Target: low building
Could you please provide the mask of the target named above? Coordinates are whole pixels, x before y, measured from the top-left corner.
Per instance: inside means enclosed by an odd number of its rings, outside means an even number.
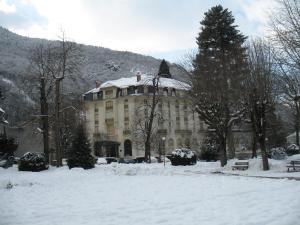
[[[135,76],[108,81],[102,84],[96,82],[96,87],[84,94],[84,101],[86,120],[86,130],[96,156],[106,156],[126,158],[132,158],[144,156],[144,147],[142,138],[136,133],[139,129],[137,126],[138,121],[147,118],[149,112],[146,110],[146,106],[151,103],[154,93],[152,82],[153,77],[139,74]],[[175,148],[187,147],[198,151],[206,129],[205,125],[189,107],[187,95],[189,87],[187,84],[171,78],[159,77],[158,92],[159,102],[155,109],[155,114],[159,115],[153,122],[156,133],[152,141],[151,155],[157,155],[161,152],[171,153]],[[144,113],[141,114],[138,110],[144,108]]]

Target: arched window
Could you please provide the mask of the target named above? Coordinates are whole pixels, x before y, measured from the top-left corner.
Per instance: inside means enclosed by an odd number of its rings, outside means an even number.
[[[185,139],[185,146],[186,148],[190,148],[190,141],[187,137],[187,139]]]
[[[128,139],[127,138],[124,142],[124,155],[127,156],[132,156],[132,144],[130,140]]]
[[[168,149],[171,151],[175,150],[174,147],[174,141],[171,137],[168,141]]]
[[[177,141],[177,148],[181,148],[182,146],[182,142],[180,138],[178,138]]]

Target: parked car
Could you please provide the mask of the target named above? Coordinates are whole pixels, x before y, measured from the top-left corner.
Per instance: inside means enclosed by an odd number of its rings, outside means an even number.
[[[105,158],[101,157],[98,158],[96,163],[99,165],[107,164],[107,160]]]
[[[0,161],[0,167],[7,169],[8,168],[13,166],[14,162],[14,157],[12,156],[8,156],[10,157],[3,159],[3,157]]]
[[[118,159],[114,157],[107,157],[105,158],[107,162],[107,164],[109,164],[113,162],[118,162]]]
[[[46,162],[46,161],[45,157],[43,153],[29,152],[27,152],[20,158],[18,166],[19,171],[30,171],[37,172],[48,169],[48,165]]]
[[[145,161],[145,157],[137,157],[134,159],[136,163],[144,163]]]
[[[128,159],[120,158],[118,161],[118,163],[125,164],[134,164],[135,162],[136,161],[132,159]]]

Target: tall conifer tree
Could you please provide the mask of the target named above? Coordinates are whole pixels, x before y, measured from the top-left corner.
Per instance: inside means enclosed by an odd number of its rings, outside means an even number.
[[[171,78],[171,74],[169,70],[169,67],[166,61],[163,59],[160,65],[159,70],[159,71],[158,75],[162,77]]]
[[[240,95],[242,88],[242,82],[245,77],[246,71],[246,49],[242,46],[247,38],[239,32],[234,24],[235,20],[231,12],[219,5],[210,9],[205,15],[204,19],[200,22],[201,26],[201,30],[197,38],[198,52],[193,63],[194,69],[192,79],[192,84],[191,95],[193,99],[196,110],[202,120],[208,124],[211,129],[216,135],[219,148],[219,153],[222,166],[226,165],[227,161],[226,148],[226,141],[230,133],[232,124],[235,120],[239,119],[243,112]]]
[[[94,167],[95,162],[93,157],[91,154],[91,150],[90,143],[87,137],[83,126],[81,125],[80,124],[76,131],[76,133],[72,142],[72,146],[69,153],[69,157],[67,162],[70,169],[74,167],[80,167],[85,169],[89,169]]]

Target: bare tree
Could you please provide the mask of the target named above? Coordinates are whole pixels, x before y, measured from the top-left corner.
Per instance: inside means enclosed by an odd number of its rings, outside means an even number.
[[[158,143],[156,140],[160,137],[158,132],[159,128],[159,123],[163,123],[163,119],[161,113],[157,110],[157,106],[161,100],[161,96],[159,94],[159,75],[154,75],[156,76],[150,77],[145,79],[145,83],[144,86],[149,88],[150,92],[147,96],[146,94],[143,102],[140,102],[135,109],[135,115],[131,130],[133,134],[135,144],[139,146],[143,145],[145,152],[145,161],[151,162],[151,149],[155,148]]]
[[[33,79],[31,79],[32,82],[37,84],[39,90],[40,96],[40,113],[41,123],[43,138],[43,144],[45,156],[47,161],[49,161],[49,108],[48,99],[52,89],[52,79],[50,67],[51,67],[52,55],[52,45],[45,46],[41,44],[33,49],[30,58],[31,63],[30,70]]]
[[[79,67],[81,64],[81,60],[80,53],[78,47],[75,42],[66,41],[64,32],[62,32],[62,37],[58,44],[54,49],[53,59],[52,64],[50,68],[51,74],[54,80],[55,98],[55,102],[54,119],[55,117],[54,126],[54,135],[57,163],[58,166],[62,166],[62,155],[61,134],[61,121],[60,117],[61,99],[61,82],[68,76],[74,75],[77,72],[79,72]]]
[[[270,39],[276,48],[276,60],[281,72],[281,85],[283,93],[282,98],[283,102],[290,106],[294,113],[295,118],[294,123],[296,134],[296,144],[299,145],[300,116],[300,4],[299,0],[277,0],[278,6],[270,16],[271,21],[270,25],[273,32]]]
[[[275,71],[271,48],[262,40],[258,39],[249,43],[248,52],[248,59],[249,73],[245,81],[245,91],[246,97],[245,102],[247,111],[250,119],[251,119],[254,135],[254,143],[256,146],[256,139],[259,143],[260,147],[262,156],[263,170],[269,170],[268,160],[266,146],[266,135],[268,123],[267,114],[274,109],[275,100],[276,96],[276,92],[274,89]]]

